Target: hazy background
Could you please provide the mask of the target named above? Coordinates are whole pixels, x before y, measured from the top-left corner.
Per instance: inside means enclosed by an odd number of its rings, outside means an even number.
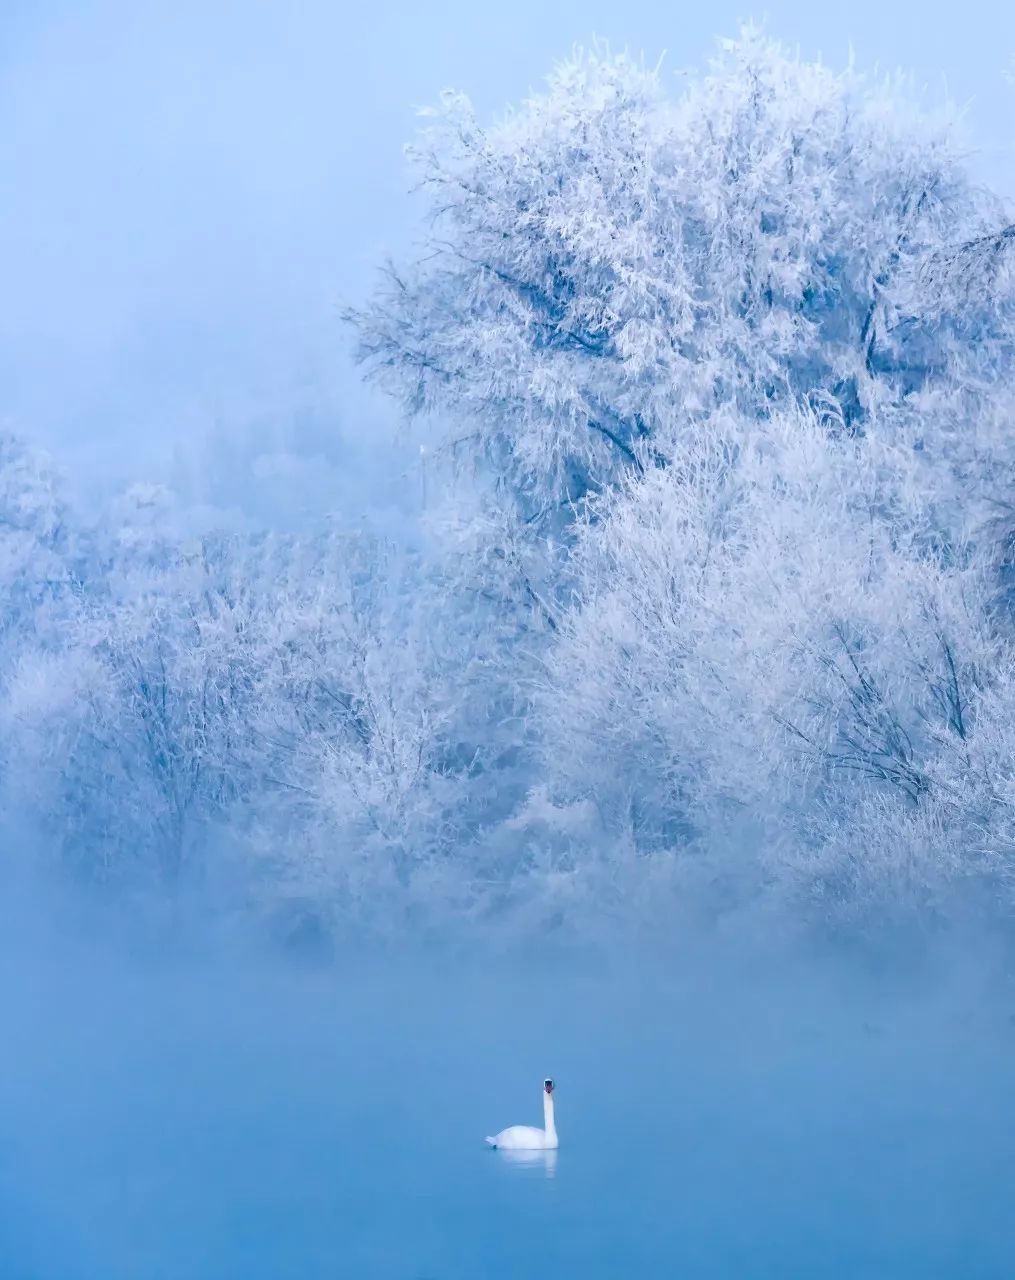
[[[337,315],[340,304],[362,296],[383,253],[400,249],[412,233],[413,208],[401,148],[414,132],[414,110],[449,85],[467,90],[484,115],[520,98],[575,41],[600,36],[656,59],[664,50],[672,74],[707,59],[716,34],[733,33],[746,9],[727,0],[711,5],[523,0],[502,8],[457,0],[436,5],[255,2],[48,3],[7,0],[0,14],[0,421],[48,444],[85,480],[172,476],[181,466],[199,469],[208,434],[306,422],[307,453],[331,448],[328,476],[336,506],[387,500],[415,450],[388,448],[393,409],[361,389]],[[911,69],[917,80],[967,106],[975,169],[1006,193],[1015,192],[1014,96],[1003,75],[1015,48],[1015,9],[987,0],[919,6],[864,0],[838,7],[799,2],[765,6],[770,32],[840,66],[853,48],[859,66]]]

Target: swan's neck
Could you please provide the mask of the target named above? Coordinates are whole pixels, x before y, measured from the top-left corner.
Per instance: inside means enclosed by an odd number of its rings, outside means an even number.
[[[544,1091],[543,1097],[544,1117],[544,1126],[547,1137],[556,1138],[556,1133],[554,1117],[554,1103],[552,1095]]]

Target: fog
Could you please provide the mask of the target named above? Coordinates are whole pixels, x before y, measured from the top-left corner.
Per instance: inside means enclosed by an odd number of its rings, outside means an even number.
[[[122,951],[87,936],[79,913],[75,930],[6,930],[0,955],[4,1052],[0,1058],[0,1248],[10,1280],[46,1277],[395,1276],[664,1275],[994,1277],[1007,1275],[1015,1246],[1008,1197],[1013,1125],[1010,1077],[1015,1038],[1011,981],[984,953],[860,967],[826,951],[786,958],[767,950],[736,958],[706,945],[663,958],[645,951],[596,960],[544,955],[352,957],[309,966],[267,955],[162,950],[125,962]],[[561,1149],[520,1163],[483,1147],[483,1136],[503,1124],[537,1118],[540,1079],[555,1076]]]
[[[0,418],[72,459],[75,474],[93,479],[166,479],[175,454],[190,456],[216,427],[239,433],[266,418],[278,426],[307,411],[328,422],[333,435],[386,447],[397,418],[388,404],[361,391],[337,308],[362,297],[385,253],[402,251],[417,228],[401,149],[418,127],[414,112],[448,86],[468,91],[482,117],[496,115],[528,92],[574,44],[599,37],[664,63],[674,80],[710,55],[716,34],[733,34],[744,13],[732,3],[677,12],[666,4],[522,3],[499,9],[451,0],[434,8],[391,2],[356,8],[321,2],[228,4],[13,3],[0,14],[0,263],[5,303],[0,321]],[[985,0],[962,6],[886,6],[863,0],[839,9],[781,2],[764,7],[771,33],[840,65],[852,51],[862,67],[905,68],[937,96],[943,89],[966,110],[975,169],[1007,192],[1015,191],[1006,67],[1015,43],[1015,15]],[[371,493],[347,481],[335,487],[345,507],[370,506]]]

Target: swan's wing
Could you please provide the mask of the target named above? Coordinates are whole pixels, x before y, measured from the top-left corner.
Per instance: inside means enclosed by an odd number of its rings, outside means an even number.
[[[546,1149],[547,1145],[545,1130],[530,1126],[512,1126],[500,1132],[492,1139],[487,1139],[491,1146],[499,1148],[522,1150]]]

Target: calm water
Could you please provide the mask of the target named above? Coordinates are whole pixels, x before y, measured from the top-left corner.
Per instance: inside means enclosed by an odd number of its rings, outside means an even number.
[[[0,1274],[7,1280],[152,1280],[349,1277],[400,1280],[595,1277],[1009,1278],[1015,1271],[1015,1028],[1003,1006],[929,994],[870,998],[831,982],[803,986],[771,978],[721,982],[690,973],[671,981],[569,974],[547,965],[526,974],[389,967],[386,971],[241,975],[191,968],[174,973],[63,962],[3,974],[7,1013],[0,1059]],[[543,1074],[555,1075],[561,1151],[520,1163],[484,1148],[482,1136],[512,1122],[540,1123]]]

